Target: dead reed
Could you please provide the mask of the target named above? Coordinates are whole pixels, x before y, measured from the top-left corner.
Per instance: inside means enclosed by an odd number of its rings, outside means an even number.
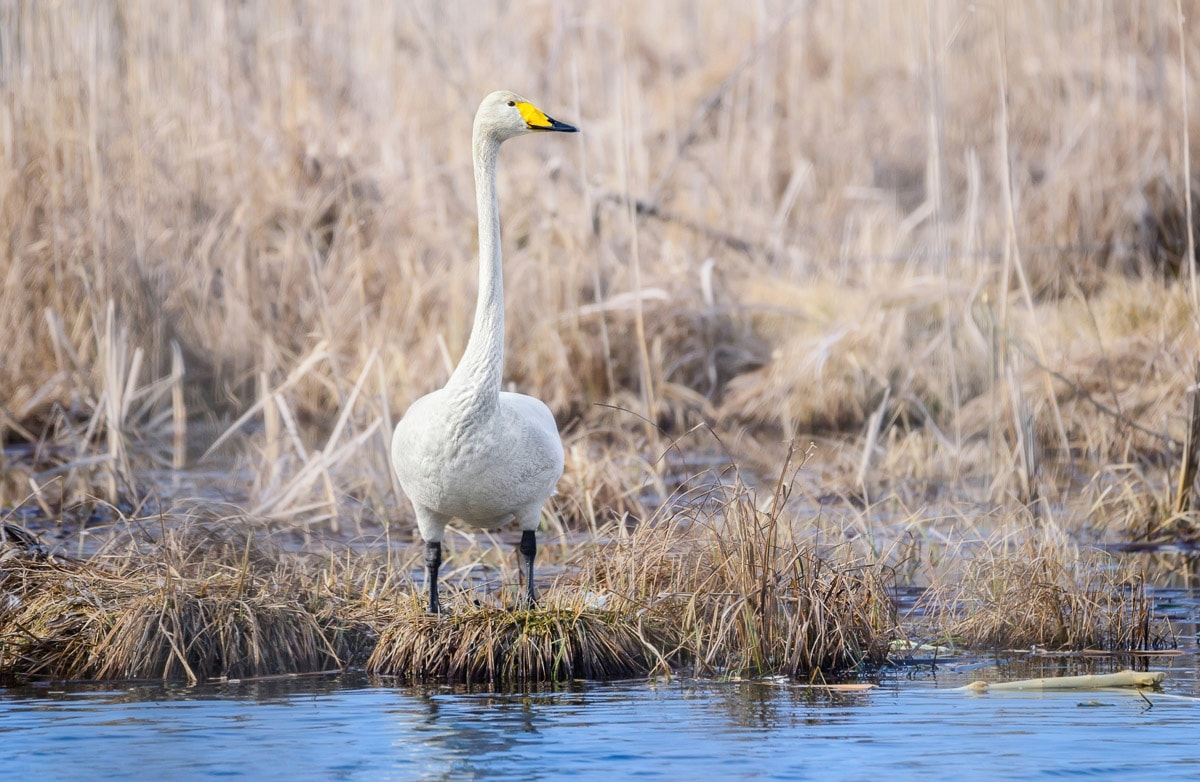
[[[939,643],[951,643],[961,648],[983,650],[1042,648],[1057,651],[1144,651],[1171,647],[1176,642],[1169,624],[1153,615],[1143,576],[1134,567],[1120,565],[1112,556],[1096,551],[1081,551],[1075,546],[1047,535],[1011,545],[996,540],[969,556],[964,556],[945,580],[934,584],[920,600],[915,611],[926,616],[913,624],[933,633]]]
[[[920,635],[972,649],[1021,648],[1132,650],[1159,648],[1172,642],[1170,628],[1152,616],[1144,583],[1133,570],[1118,570],[1098,555],[1082,554],[1066,543],[989,541],[970,554],[942,559],[942,573],[903,627],[892,602],[892,574],[888,567],[813,547],[802,519],[790,517],[786,481],[764,495],[735,483],[683,512],[667,512],[627,533],[613,527],[572,549],[562,574],[533,610],[497,602],[467,579],[447,601],[452,614],[430,618],[406,569],[361,554],[285,559],[257,543],[253,530],[191,524],[173,529],[157,543],[99,553],[86,562],[49,554],[26,534],[10,535],[0,550],[0,674],[61,678],[210,680],[364,666],[373,672],[409,678],[511,684],[531,681],[618,677],[673,672],[736,677],[783,674],[812,680],[864,672],[884,662],[892,639]]]
[[[1174,3],[1106,4],[1019,0],[988,6],[943,0],[765,1],[734,12],[703,3],[444,2],[191,4],[100,1],[86,4],[0,4],[0,335],[0,505],[64,531],[138,512],[147,498],[190,497],[182,467],[220,470],[220,495],[309,543],[374,534],[405,517],[386,458],[390,428],[409,402],[444,382],[466,342],[477,282],[468,129],[478,97],[498,85],[523,89],[585,131],[554,160],[509,149],[502,183],[509,309],[506,381],[549,402],[568,436],[568,467],[549,528],[612,534],[601,550],[580,550],[578,588],[605,595],[615,624],[634,616],[662,655],[642,662],[730,673],[830,671],[877,659],[894,622],[887,607],[888,553],[875,545],[879,507],[896,512],[890,534],[956,554],[967,549],[937,526],[981,507],[1035,541],[1032,508],[1051,508],[1070,535],[1194,543],[1200,523],[1179,457],[1194,425],[1187,416],[1200,319],[1193,250],[1197,112],[1183,98],[1200,71],[1200,25],[1179,25]],[[4,659],[52,673],[203,676],[272,669],[267,647],[291,650],[281,667],[357,661],[366,637],[385,628],[418,670],[455,657],[400,637],[402,605],[385,602],[406,579],[389,570],[191,555],[175,545],[81,563],[5,561]],[[1147,639],[1110,623],[1130,594],[1083,577],[1066,550],[985,565],[965,554],[960,575],[937,574],[955,634],[978,643],[1141,644]],[[805,509],[784,491],[677,495],[705,449],[662,460],[665,440],[707,421],[746,471],[773,476],[800,432],[822,437]],[[575,639],[608,626],[565,596],[550,629],[467,609],[457,633],[497,632],[514,657],[455,672],[581,671],[593,663],[548,651],[552,633]],[[1045,585],[1029,623],[1000,627],[1030,595],[996,585],[1003,578]],[[817,550],[804,533],[816,513],[830,535]],[[910,559],[913,581],[928,580],[931,561]]]
[[[703,674],[754,676],[781,673],[799,677],[818,677],[858,670],[881,663],[897,627],[888,568],[864,561],[849,561],[834,550],[821,555],[807,538],[806,520],[792,516],[788,503],[793,467],[786,460],[779,479],[768,491],[754,491],[743,484],[735,470],[729,470],[729,481],[688,498],[687,512],[663,515],[608,545],[608,550],[579,559],[582,583],[640,611],[649,623],[661,623],[678,639],[663,661],[684,662]]]
[[[0,615],[0,672],[70,678],[181,678],[198,681],[220,676],[241,677],[365,664],[370,671],[408,677],[499,682],[627,676],[685,668],[706,675],[762,675],[780,673],[809,678],[832,677],[881,662],[896,628],[885,570],[862,563],[840,563],[822,556],[793,533],[797,520],[787,517],[787,483],[781,480],[760,509],[752,491],[738,483],[705,501],[707,516],[668,510],[628,534],[614,524],[571,551],[563,574],[536,609],[481,603],[468,574],[446,617],[427,617],[407,572],[348,553],[343,557],[284,560],[263,547],[253,526],[225,518],[220,525],[193,520],[165,526],[159,541],[103,550],[87,561],[48,556],[14,536],[0,565],[0,588],[7,598]],[[447,562],[449,573],[456,569],[461,551]]]
[[[329,615],[313,609],[297,574],[263,553],[248,539],[235,550],[240,560],[212,559],[206,546],[189,546],[176,534],[152,551],[114,555],[97,555],[85,563],[69,558],[14,555],[10,548],[0,565],[0,587],[6,598],[0,614],[0,669],[10,674],[59,678],[208,680],[217,677],[238,677],[321,670],[340,666],[350,655],[345,633],[337,633]]]

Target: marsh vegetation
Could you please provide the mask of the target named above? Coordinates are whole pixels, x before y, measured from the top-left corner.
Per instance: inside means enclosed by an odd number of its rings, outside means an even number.
[[[1145,586],[1188,585],[1200,526],[1194,507],[1200,300],[1194,259],[1199,115],[1200,28],[1182,23],[1174,3],[765,2],[734,12],[712,3],[327,4],[303,1],[245,4],[92,3],[0,6],[0,442],[0,516],[12,531],[0,552],[0,668],[9,673],[61,676],[207,678],[356,665],[389,672],[487,678],[596,676],[690,668],[711,674],[825,676],[883,661],[892,641],[1129,650],[1173,644],[1172,629],[1150,613]],[[543,516],[543,605],[532,613],[516,606],[512,533],[450,533],[445,542],[448,620],[422,617],[414,520],[388,465],[388,436],[409,403],[445,382],[465,346],[476,295],[476,230],[468,135],[478,98],[500,85],[518,88],[583,129],[554,150],[507,147],[500,179],[508,288],[506,382],[548,403],[563,431],[567,470]],[[925,588],[918,614],[897,613],[893,588]],[[1113,546],[1148,550],[1136,560],[1112,554]]]

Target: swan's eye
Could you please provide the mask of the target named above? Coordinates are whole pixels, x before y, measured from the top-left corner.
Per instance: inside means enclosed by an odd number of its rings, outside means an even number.
[[[509,100],[506,104],[510,107],[515,107],[516,105],[515,101],[513,100]]]

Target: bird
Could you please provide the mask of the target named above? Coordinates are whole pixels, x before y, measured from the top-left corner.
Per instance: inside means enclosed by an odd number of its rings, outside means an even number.
[[[525,584],[524,604],[536,606],[533,576],[537,531],[544,502],[553,494],[564,467],[563,446],[553,413],[543,402],[531,396],[501,390],[504,359],[505,318],[499,209],[496,185],[496,166],[501,143],[520,135],[544,132],[578,133],[577,128],[549,116],[531,102],[510,91],[496,91],[483,98],[473,121],[472,145],[479,234],[479,287],[474,320],[465,352],[444,387],[415,400],[398,423],[392,437],[391,460],[400,485],[413,507],[420,535],[424,542],[429,614],[441,614],[437,583],[446,525],[455,519],[472,528],[493,529],[515,519],[523,533],[518,546],[518,569]]]

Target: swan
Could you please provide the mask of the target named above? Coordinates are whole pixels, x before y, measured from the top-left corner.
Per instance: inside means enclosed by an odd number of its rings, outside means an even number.
[[[473,528],[493,529],[515,518],[523,532],[518,548],[519,569],[527,587],[524,600],[535,605],[533,569],[541,510],[563,473],[564,452],[555,420],[547,405],[532,396],[501,391],[504,347],[504,302],[499,214],[496,187],[496,169],[499,147],[508,139],[534,132],[577,132],[577,128],[554,119],[515,93],[497,90],[482,100],[474,120],[472,145],[479,232],[480,280],[474,321],[464,355],[444,387],[414,401],[393,433],[391,459],[401,487],[412,503],[424,548],[430,614],[441,614],[437,582],[441,559],[441,546],[447,524],[454,518]]]

